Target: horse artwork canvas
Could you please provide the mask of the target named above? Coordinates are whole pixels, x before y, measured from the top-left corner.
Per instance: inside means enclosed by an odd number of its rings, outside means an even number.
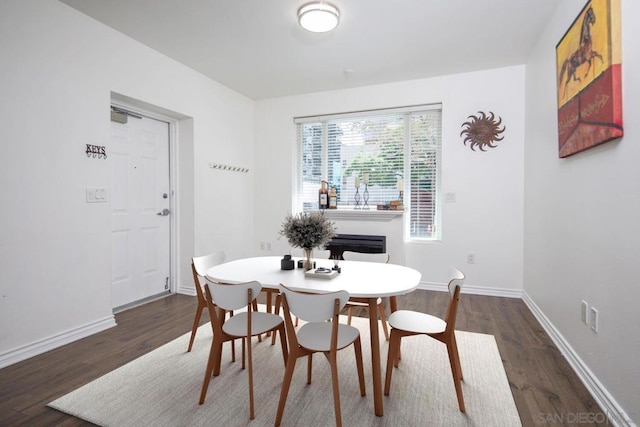
[[[563,158],[600,144],[623,136],[622,115],[621,48],[620,23],[620,0],[589,0],[556,47],[558,118],[559,156]]]

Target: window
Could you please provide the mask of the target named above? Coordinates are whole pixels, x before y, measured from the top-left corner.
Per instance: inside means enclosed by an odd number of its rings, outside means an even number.
[[[415,107],[313,117],[296,118],[298,147],[297,204],[305,211],[318,209],[318,193],[323,180],[337,191],[338,208],[357,211],[367,204],[370,209],[388,208],[392,202],[403,200],[408,238],[437,240],[440,236],[440,203],[441,104]]]

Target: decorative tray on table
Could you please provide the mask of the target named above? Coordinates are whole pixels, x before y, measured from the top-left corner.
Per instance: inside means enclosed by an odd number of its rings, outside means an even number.
[[[326,279],[330,279],[338,275],[338,272],[334,270],[327,268],[319,267],[321,268],[313,269],[309,270],[305,272],[305,276],[308,277]]]

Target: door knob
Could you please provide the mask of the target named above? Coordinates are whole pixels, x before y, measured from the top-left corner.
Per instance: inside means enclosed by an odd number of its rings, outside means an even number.
[[[157,215],[160,216],[168,216],[170,214],[170,210],[165,208],[162,212],[158,212]]]

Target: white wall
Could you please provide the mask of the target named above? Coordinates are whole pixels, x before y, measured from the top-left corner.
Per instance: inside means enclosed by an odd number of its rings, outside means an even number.
[[[86,204],[85,188],[110,185],[110,161],[86,158],[85,144],[105,145],[109,154],[109,108],[112,91],[175,112],[180,120],[177,170],[180,225],[178,264],[181,269],[178,286],[192,287],[189,266],[190,256],[220,248],[237,257],[245,255],[245,249],[253,243],[252,217],[253,159],[253,102],[123,35],[54,0],[2,0],[0,6],[0,116],[2,124],[0,150],[0,366],[28,354],[113,324],[111,301],[111,248],[109,204]],[[215,171],[207,166],[212,161],[249,167],[252,172],[245,174]]]
[[[267,100],[257,102],[255,120],[255,158],[261,160],[255,165],[264,179],[256,181],[255,216],[256,254],[265,253],[258,250],[258,241],[271,241],[273,254],[287,253],[286,239],[277,239],[282,220],[290,210],[295,154],[295,134],[293,117],[440,102],[443,106],[443,191],[456,193],[457,203],[444,203],[443,243],[406,243],[403,248],[406,264],[422,272],[424,284],[441,284],[447,281],[447,272],[450,264],[456,264],[467,273],[469,287],[486,288],[500,292],[519,292],[522,288],[523,173],[524,133],[524,65],[480,72]],[[479,111],[491,111],[501,116],[506,127],[505,140],[486,152],[473,151],[463,145],[460,135],[462,122]],[[365,228],[372,234],[393,226],[387,222],[374,221],[357,225],[358,230]],[[356,228],[353,221],[336,221],[339,232],[347,233]],[[470,252],[476,253],[476,264],[466,264],[466,254]],[[392,258],[397,259],[399,254],[391,253]]]
[[[556,85],[555,78],[555,46],[581,10],[584,2],[563,1],[539,41],[527,64],[527,78],[525,176],[525,244],[524,289],[593,375],[636,423],[640,420],[640,364],[637,359],[640,352],[640,316],[636,306],[640,296],[640,222],[637,217],[640,210],[640,167],[640,136],[637,117],[640,113],[640,51],[637,46],[640,34],[637,23],[640,18],[640,4],[634,0],[623,0],[622,5],[622,40],[624,137],[564,159],[558,158]],[[580,307],[582,299],[599,310],[599,333],[594,333],[580,319]]]

